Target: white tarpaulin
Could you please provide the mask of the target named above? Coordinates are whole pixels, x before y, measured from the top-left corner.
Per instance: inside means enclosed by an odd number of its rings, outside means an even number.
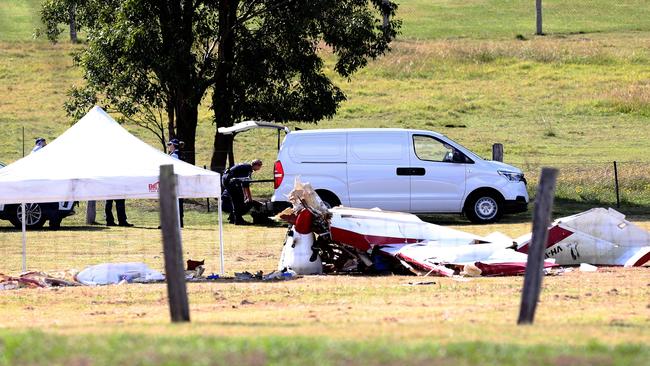
[[[219,174],[192,165],[173,158],[147,144],[128,132],[99,107],[95,107],[73,126],[44,148],[27,156],[0,170],[0,204],[31,202],[82,201],[114,199],[158,198],[160,166],[172,164],[178,179],[178,198],[192,198],[219,197],[221,193]]]

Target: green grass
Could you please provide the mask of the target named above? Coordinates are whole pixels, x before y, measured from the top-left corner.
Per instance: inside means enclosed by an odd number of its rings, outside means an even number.
[[[121,335],[81,337],[57,337],[36,332],[0,335],[0,340],[4,341],[4,360],[0,354],[0,364],[61,365],[176,365],[180,364],[205,365],[334,365],[362,364],[367,365],[394,365],[398,364],[421,365],[520,365],[524,364],[545,365],[642,365],[650,355],[650,349],[645,345],[613,346],[595,343],[580,347],[562,346],[545,347],[477,342],[456,343],[442,346],[432,342],[414,344],[405,340],[406,346],[396,347],[394,343],[384,341],[362,342],[347,342],[299,337],[222,338],[204,337],[158,337],[145,339],[131,335]]]
[[[0,41],[28,41],[32,39],[34,34],[34,30],[41,25],[38,15],[39,5],[42,2],[38,0],[2,0],[0,3]]]
[[[415,39],[472,38],[490,39],[495,38],[513,38],[519,34],[529,38],[535,31],[535,3],[531,1],[497,0],[470,0],[462,1],[444,0],[438,1],[416,0],[399,1],[399,17],[404,19],[403,37]],[[548,34],[574,34],[599,32],[650,31],[650,11],[645,0],[630,0],[614,2],[603,0],[575,1],[543,0],[543,18],[544,32]]]

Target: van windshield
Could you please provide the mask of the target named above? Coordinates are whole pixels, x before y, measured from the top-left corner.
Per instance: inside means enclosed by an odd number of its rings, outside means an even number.
[[[471,150],[462,145],[455,141],[450,139],[447,137],[448,140],[454,145],[463,149],[462,151],[471,158],[473,158],[481,160],[487,160],[475,153]]]

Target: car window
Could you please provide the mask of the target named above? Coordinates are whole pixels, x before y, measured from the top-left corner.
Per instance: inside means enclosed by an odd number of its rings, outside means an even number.
[[[432,137],[423,135],[414,135],[413,137],[415,154],[421,160],[440,162],[453,162],[453,153],[454,149],[449,145],[437,140]]]

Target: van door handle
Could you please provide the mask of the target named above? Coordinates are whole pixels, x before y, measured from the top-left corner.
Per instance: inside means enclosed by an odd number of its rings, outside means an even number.
[[[396,174],[399,176],[422,176],[426,174],[425,168],[419,167],[398,167],[396,170]]]

